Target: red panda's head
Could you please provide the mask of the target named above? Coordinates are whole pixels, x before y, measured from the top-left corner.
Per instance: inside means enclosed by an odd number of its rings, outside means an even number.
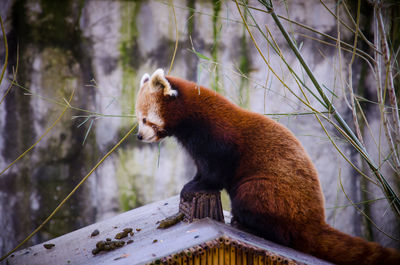
[[[163,69],[157,69],[152,75],[144,74],[140,82],[140,89],[137,96],[136,105],[136,115],[139,126],[138,133],[138,139],[147,142],[156,142],[167,136],[168,132],[166,131],[165,106],[170,101],[178,96],[178,91],[173,89],[168,81],[165,77]]]

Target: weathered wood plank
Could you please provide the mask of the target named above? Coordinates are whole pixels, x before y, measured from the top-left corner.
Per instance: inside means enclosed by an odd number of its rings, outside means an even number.
[[[196,192],[193,197],[191,201],[188,201],[181,197],[179,207],[179,211],[185,215],[185,220],[191,222],[197,219],[201,219],[207,217],[224,223],[224,216],[222,206],[220,192]]]
[[[18,252],[8,259],[10,264],[36,264],[40,265],[47,264],[106,264],[111,261],[116,264],[114,259],[124,255],[135,256],[135,260],[139,260],[142,258],[136,250],[148,245],[151,246],[154,239],[158,239],[158,243],[163,239],[158,236],[161,232],[157,227],[156,222],[178,211],[179,198],[176,196],[165,200],[147,205],[121,214],[112,218],[99,222],[46,242],[44,243],[51,243],[56,245],[51,249],[45,249],[42,244],[36,245]],[[95,248],[97,241],[109,238],[114,239],[114,236],[123,229],[123,228],[132,227],[135,233],[133,237],[128,238],[134,240],[134,242],[116,250],[105,253],[101,253],[94,256],[91,251]],[[100,235],[93,237],[89,236],[96,229],[100,230]],[[136,228],[141,229],[138,233]],[[152,258],[151,254],[147,258]]]
[[[48,250],[41,244],[19,251],[8,259],[9,264],[28,264],[32,265],[55,264],[85,264],[89,265],[96,264],[108,264],[125,265],[143,264],[175,254],[189,248],[195,248],[200,245],[225,236],[252,246],[264,249],[282,256],[307,264],[330,264],[313,257],[276,244],[246,233],[230,226],[207,218],[191,223],[182,222],[166,229],[157,229],[156,222],[170,216],[178,211],[179,197],[175,196],[171,198],[148,205],[126,212],[114,217],[86,227],[46,242],[56,245]],[[98,241],[112,238],[124,228],[133,228],[135,234],[122,239],[125,241],[134,240],[134,242],[112,251],[100,253],[94,256],[91,251]],[[100,234],[91,238],[91,234],[97,228]],[[136,228],[142,229],[136,232]]]

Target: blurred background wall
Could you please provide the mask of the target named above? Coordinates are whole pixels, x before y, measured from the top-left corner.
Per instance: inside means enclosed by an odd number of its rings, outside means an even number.
[[[0,170],[2,170],[34,143],[53,123],[62,112],[73,90],[75,94],[65,115],[42,141],[28,154],[0,176],[0,254],[4,254],[34,230],[100,159],[135,123],[134,114],[135,98],[141,76],[158,68],[168,71],[174,50],[176,37],[176,25],[170,1],[151,1],[73,0],[63,1],[41,0],[0,0],[0,14],[4,22],[8,43],[9,63],[0,90],[3,96],[13,77],[13,69],[18,65],[16,80],[20,86],[14,85],[0,107]],[[399,220],[395,217],[379,189],[367,181],[346,162],[333,146],[315,118],[271,73],[256,50],[244,26],[234,1],[174,0],[179,44],[171,74],[191,80],[220,92],[238,105],[270,116],[290,128],[302,142],[317,167],[326,201],[326,217],[331,225],[349,234],[363,236],[389,246],[399,247],[398,242],[392,240],[375,229],[348,201],[340,186],[340,179],[348,196],[356,203],[366,201],[366,192],[373,203],[360,204],[381,229],[392,235],[399,235]],[[196,170],[192,161],[174,139],[168,139],[159,144],[141,144],[133,134],[103,163],[51,221],[29,243],[38,243],[133,208],[177,194],[185,183],[193,176]],[[348,74],[346,67],[351,59],[351,53],[339,52],[336,47],[325,45],[303,36],[320,37],[316,34],[285,21],[287,28],[295,38],[304,56],[319,80],[330,92],[338,110],[352,124],[351,112],[344,101],[342,85]],[[335,37],[339,31],[337,21],[318,0],[274,1],[277,13]],[[290,65],[303,77],[306,84],[313,88],[269,15],[250,8],[252,16],[264,32],[266,24]],[[248,23],[258,43],[275,70],[295,93],[300,94],[298,87],[280,58],[257,30],[251,17],[247,14]],[[375,100],[374,84],[367,66],[357,57],[352,69],[354,76],[363,76],[353,83],[359,94],[371,101]],[[345,155],[360,168],[366,169],[358,155],[329,124],[325,124]],[[366,113],[375,138],[380,138],[379,111],[373,103]],[[366,35],[371,38],[372,7],[363,1],[361,23]],[[364,140],[369,151],[378,157],[372,137],[364,130]],[[353,35],[341,27],[341,39],[352,44]],[[1,35],[0,55],[2,64],[5,58],[4,36]],[[336,1],[328,0],[324,3],[335,13]],[[384,164],[381,169],[390,177],[395,174]],[[324,111],[316,99],[312,99],[311,104],[319,110]],[[257,1],[249,1],[249,5],[265,10]]]

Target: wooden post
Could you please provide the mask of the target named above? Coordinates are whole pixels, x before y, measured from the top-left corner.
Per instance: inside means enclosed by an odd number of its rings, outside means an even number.
[[[224,217],[222,207],[220,192],[196,192],[193,197],[191,201],[186,201],[181,196],[180,200],[179,211],[185,215],[184,220],[191,222],[196,219],[200,219],[208,217],[212,219],[216,220],[220,222],[224,222]]]

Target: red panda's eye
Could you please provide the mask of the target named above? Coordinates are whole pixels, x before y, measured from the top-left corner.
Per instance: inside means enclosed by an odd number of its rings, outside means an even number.
[[[146,122],[146,118],[142,118],[144,119],[142,121],[144,125]]]

